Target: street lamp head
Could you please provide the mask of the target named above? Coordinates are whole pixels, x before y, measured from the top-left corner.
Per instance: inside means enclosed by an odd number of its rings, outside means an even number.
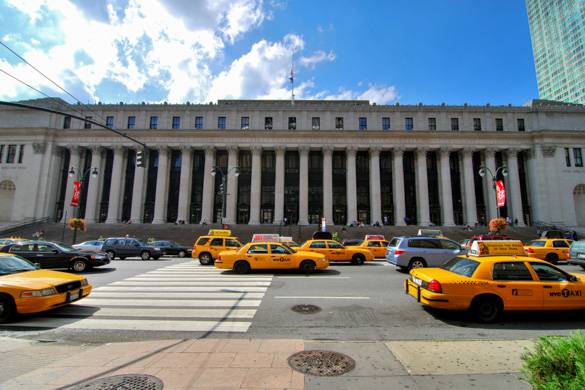
[[[486,173],[486,172],[485,168],[481,167],[483,168],[480,168],[478,172],[481,177],[485,177]]]
[[[509,176],[508,175],[508,171],[506,167],[503,167],[501,171],[502,175],[505,177]]]
[[[68,176],[71,178],[75,176],[75,170],[72,166],[68,172]]]
[[[94,167],[91,172],[92,177],[94,177],[94,178],[98,176],[98,171],[97,167]]]

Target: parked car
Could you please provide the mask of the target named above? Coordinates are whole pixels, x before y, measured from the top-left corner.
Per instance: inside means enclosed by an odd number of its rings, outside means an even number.
[[[63,269],[63,268],[72,270],[76,272],[82,272],[88,269],[109,264],[111,262],[105,254],[84,251],[56,243],[43,241],[26,241],[26,242],[10,244],[1,248],[0,252],[12,253],[24,258],[34,263],[39,264],[41,268]]]
[[[571,242],[566,239],[538,239],[527,243],[524,247],[526,254],[530,257],[548,261],[549,262],[555,264],[560,261],[565,261],[569,259],[569,249]]]
[[[580,240],[572,243],[569,250],[569,263],[574,265],[578,265],[585,269],[585,240]]]
[[[73,248],[83,250],[96,252],[100,252],[104,242],[104,240],[95,240],[91,241],[87,241],[77,244],[72,245]]]
[[[436,237],[413,236],[394,237],[388,244],[386,252],[386,260],[400,269],[406,269],[410,270],[415,268],[430,267],[438,267],[455,257],[466,252],[459,244],[449,239]]]
[[[157,260],[164,254],[160,247],[150,245],[136,238],[120,237],[106,238],[101,250],[105,253],[111,261],[117,257],[122,260],[128,257],[139,257],[143,260],[147,260],[152,259]]]
[[[173,241],[160,240],[153,242],[153,246],[158,247],[162,250],[164,255],[175,255],[181,258],[183,258],[187,256],[191,257],[191,249],[181,245]]]

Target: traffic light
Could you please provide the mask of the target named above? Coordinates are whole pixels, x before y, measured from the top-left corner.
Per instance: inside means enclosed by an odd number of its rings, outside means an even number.
[[[139,167],[145,167],[144,155],[144,151],[142,150],[138,150],[136,153],[136,166]]]
[[[225,184],[221,183],[219,185],[219,193],[222,194],[223,194],[224,190],[224,185]]]

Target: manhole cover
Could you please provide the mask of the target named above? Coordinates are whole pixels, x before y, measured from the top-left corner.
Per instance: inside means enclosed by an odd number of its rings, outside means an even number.
[[[130,374],[126,375],[118,375],[97,379],[74,387],[73,390],[153,390],[159,390],[163,389],[163,384],[161,380],[151,375],[135,374]]]
[[[300,305],[296,305],[292,307],[292,310],[298,313],[305,314],[313,314],[321,311],[321,308],[315,305],[307,304],[302,304]]]
[[[355,361],[347,355],[331,351],[313,350],[302,351],[290,356],[288,360],[289,365],[295,370],[302,373],[317,376],[338,376],[348,372],[355,368]]]

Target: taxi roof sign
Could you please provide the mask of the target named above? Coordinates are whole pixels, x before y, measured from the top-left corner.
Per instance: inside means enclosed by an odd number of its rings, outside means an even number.
[[[469,251],[469,254],[475,256],[509,255],[525,255],[524,247],[520,240],[488,240],[484,241],[478,240],[473,242]]]
[[[438,229],[419,229],[417,234],[418,236],[437,237],[442,237],[442,231]]]
[[[208,233],[209,236],[227,237],[231,237],[233,235],[232,234],[231,230],[219,229],[210,229]]]
[[[252,240],[250,241],[257,242],[279,242],[279,235],[277,234],[253,234]]]
[[[368,234],[370,235],[365,235],[365,240],[385,240],[385,239],[384,235],[374,234]]]

